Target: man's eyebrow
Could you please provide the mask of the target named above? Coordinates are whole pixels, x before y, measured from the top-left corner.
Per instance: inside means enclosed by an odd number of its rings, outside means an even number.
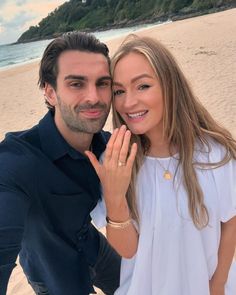
[[[79,80],[86,81],[89,79],[85,76],[79,75],[67,75],[69,76],[65,76],[64,80]],[[111,76],[104,76],[100,77],[96,80],[100,81],[107,80],[112,81],[112,80]]]
[[[112,81],[112,80],[111,76],[103,76],[99,78],[98,77],[98,81],[107,80]]]
[[[88,79],[84,76],[80,75],[67,75],[69,76],[65,76],[64,80],[86,80]]]

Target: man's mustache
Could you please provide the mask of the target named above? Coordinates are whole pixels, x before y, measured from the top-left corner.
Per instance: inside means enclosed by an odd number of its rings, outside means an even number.
[[[106,110],[107,108],[107,104],[106,104],[99,102],[95,104],[92,104],[88,103],[80,105],[76,107],[75,106],[75,111],[78,112],[88,110],[94,109],[99,110]]]

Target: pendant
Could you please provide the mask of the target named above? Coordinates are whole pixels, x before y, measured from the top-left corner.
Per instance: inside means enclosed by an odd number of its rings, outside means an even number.
[[[172,173],[171,175],[170,171],[166,170],[165,171],[163,175],[163,177],[167,180],[173,179],[172,178]]]

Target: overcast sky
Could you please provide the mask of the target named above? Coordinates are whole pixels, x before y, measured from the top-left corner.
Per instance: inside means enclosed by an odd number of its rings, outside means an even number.
[[[22,33],[28,29],[31,25],[36,25],[45,17],[57,7],[65,2],[65,0],[0,0],[0,44],[7,44],[15,42],[19,38]]]

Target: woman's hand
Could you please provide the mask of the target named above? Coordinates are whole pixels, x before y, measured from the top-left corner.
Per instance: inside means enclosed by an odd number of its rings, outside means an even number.
[[[137,150],[137,145],[138,144],[134,143],[131,148],[129,156],[128,154],[131,135],[131,133],[124,125],[118,129],[115,129],[107,145],[104,156],[103,163],[99,163],[95,156],[92,152],[88,151],[85,152],[94,168],[101,182],[103,189],[103,193],[107,208],[114,207],[118,208],[122,204],[126,203],[125,195],[126,195],[131,178],[132,169]]]
[[[103,163],[99,163],[94,154],[88,151],[85,152],[99,177],[103,188],[103,195],[106,203],[107,215],[112,221],[120,223],[130,220],[130,214],[126,198],[126,195],[131,178],[132,170],[133,165],[137,150],[137,144],[133,144],[129,154],[129,149],[131,132],[125,128],[127,127],[123,125],[120,129],[115,129],[107,145],[103,159]],[[128,258],[133,257],[137,250],[138,240],[138,235],[136,229],[131,221],[128,226],[124,228],[114,228],[108,224],[107,229],[107,238],[111,244],[121,256]]]
[[[210,295],[225,295],[225,285],[221,283],[217,283],[212,280],[210,282]]]

